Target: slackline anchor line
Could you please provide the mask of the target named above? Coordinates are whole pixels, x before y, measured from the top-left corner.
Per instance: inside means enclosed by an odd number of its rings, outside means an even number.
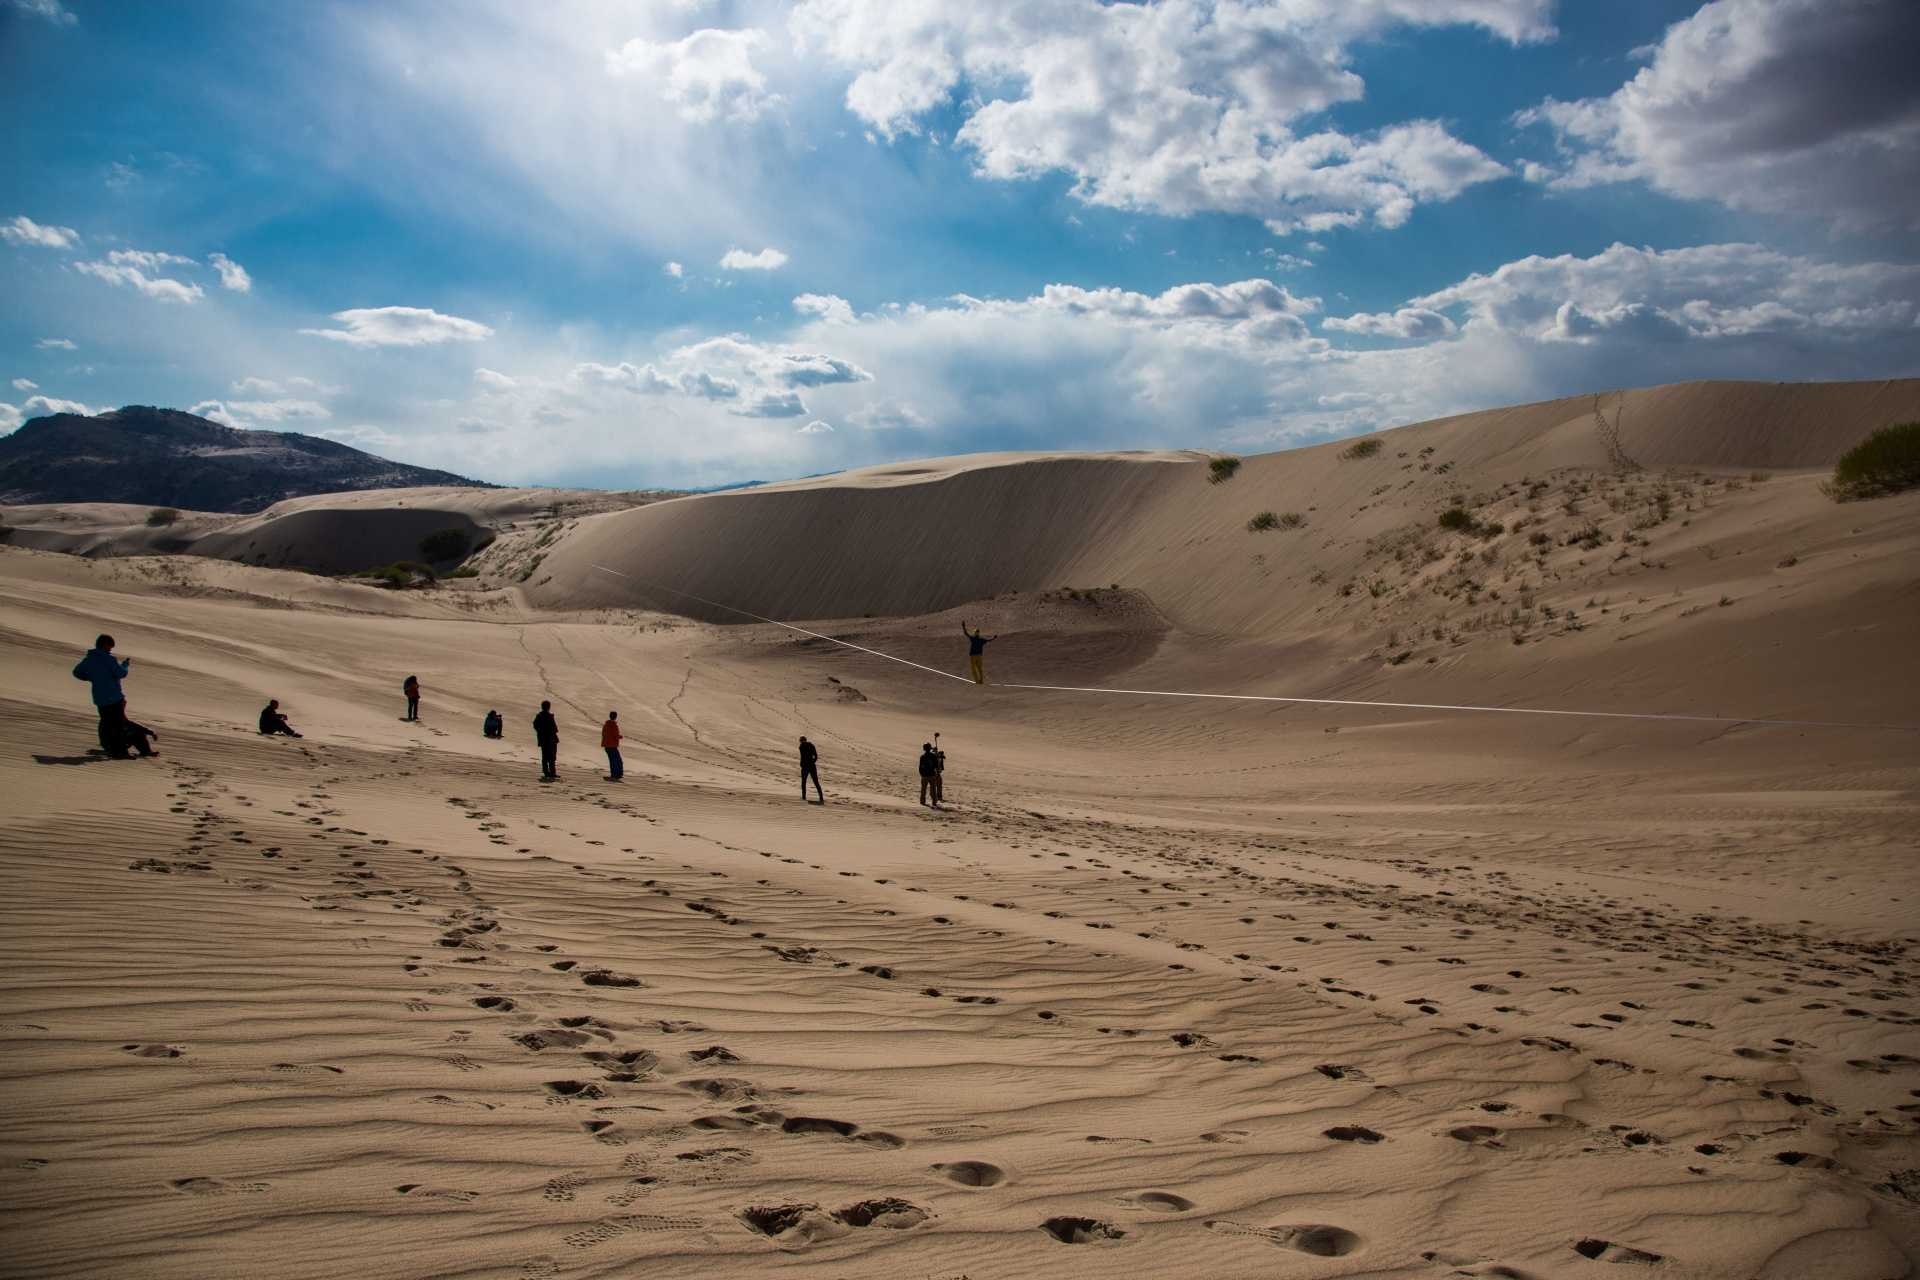
[[[1186,691],[1147,690],[1091,686],[1061,686],[1007,682],[996,687],[1037,691],[1145,697],[1191,698],[1283,704],[1362,707],[1469,713],[1505,714],[1807,728],[1883,730],[1898,732],[1920,732],[1920,725],[1715,716],[1677,713],[1646,713],[1461,704],[1449,704]],[[683,591],[643,580],[596,563],[592,568],[671,594],[962,683],[972,684],[968,678]]]

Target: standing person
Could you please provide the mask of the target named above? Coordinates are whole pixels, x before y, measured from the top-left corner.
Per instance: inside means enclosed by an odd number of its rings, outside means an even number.
[[[944,772],[946,753],[939,746],[939,734],[935,733],[933,748],[935,759],[935,767],[933,787],[933,799],[936,805],[944,802]]]
[[[602,746],[606,753],[609,764],[609,780],[617,782],[623,779],[623,761],[619,747],[622,739],[622,733],[617,723],[617,711],[609,711],[608,717],[602,728]]]
[[[556,760],[558,741],[557,722],[551,712],[551,702],[543,701],[539,712],[532,723],[541,754],[543,780],[557,780]]]
[[[504,721],[497,710],[490,710],[483,721],[483,736],[493,739],[503,738]]]
[[[92,684],[92,699],[99,716],[98,734],[101,748],[110,756],[126,758],[129,746],[125,729],[125,696],[120,683],[129,673],[130,659],[116,659],[112,653],[115,643],[111,635],[102,634],[97,637],[95,647],[87,652],[73,669],[73,676]]]
[[[824,805],[824,796],[821,788],[817,770],[818,751],[816,747],[804,735],[799,738],[800,780],[800,793],[804,802],[807,780],[811,778],[815,787],[818,803]]]
[[[279,711],[278,699],[271,699],[262,710],[259,717],[259,733],[263,735],[282,735],[295,738],[304,736],[292,729],[285,715]]]
[[[924,806],[929,805],[929,797],[933,798],[930,807],[939,808],[938,777],[939,758],[931,743],[925,743],[918,764],[920,780],[920,804]]]
[[[997,637],[986,637],[977,630],[971,630],[963,619],[963,633],[969,641],[969,655],[972,678],[976,684],[983,686],[986,682],[984,671],[984,647]]]
[[[407,708],[406,720],[415,722],[418,718],[418,711],[421,692],[420,684],[416,676],[410,674],[403,683],[403,692],[406,698]]]

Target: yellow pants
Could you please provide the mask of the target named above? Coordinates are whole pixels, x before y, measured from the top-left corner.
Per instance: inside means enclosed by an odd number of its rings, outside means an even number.
[[[984,684],[985,680],[983,660],[983,655],[970,655],[970,663],[972,678],[976,684]]]

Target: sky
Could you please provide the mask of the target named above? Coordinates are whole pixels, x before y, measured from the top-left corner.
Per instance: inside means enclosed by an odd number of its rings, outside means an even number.
[[[984,450],[1183,448],[1259,453],[1497,405],[1692,378],[1858,379],[1920,375],[1920,6],[1909,0],[641,0],[603,2],[0,0],[0,435],[41,414],[160,403],[240,427],[301,431],[492,482],[617,488],[710,485]]]

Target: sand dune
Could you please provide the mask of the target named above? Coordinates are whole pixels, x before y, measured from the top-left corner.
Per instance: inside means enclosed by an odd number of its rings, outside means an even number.
[[[1858,1278],[1908,1275],[1920,1261],[1920,914],[1920,733],[1489,716],[983,689],[769,625],[718,625],[585,584],[596,557],[826,618],[809,629],[959,672],[958,619],[987,624],[995,679],[1779,713],[1915,722],[1916,496],[1833,507],[1809,470],[1756,480],[1723,442],[1698,443],[1692,478],[1576,467],[1576,405],[1530,426],[1430,424],[1357,461],[1329,448],[1252,459],[1223,486],[1177,456],[943,462],[594,516],[525,511],[476,584],[406,593],[196,556],[92,558],[0,547],[1,958],[10,976],[0,1007],[0,1273],[35,1277],[784,1275],[1008,1280],[1033,1276]],[[162,733],[157,760],[105,761],[71,662],[101,628],[132,658],[131,710]],[[936,729],[950,754],[947,811],[915,804],[913,755]],[[540,783],[526,722],[544,697],[562,719],[561,782]],[[1439,534],[1432,514],[1457,485],[1504,534]],[[596,727],[611,707],[628,731],[626,783],[602,782]],[[798,734],[820,744],[828,805],[793,798]],[[259,739],[253,715],[271,695],[308,737]],[[411,671],[426,684],[424,721],[402,722],[398,684]],[[1252,511],[1298,508],[1303,528],[1248,534]],[[478,734],[488,708],[507,713],[504,742]],[[1592,519],[1608,542],[1566,542]]]

